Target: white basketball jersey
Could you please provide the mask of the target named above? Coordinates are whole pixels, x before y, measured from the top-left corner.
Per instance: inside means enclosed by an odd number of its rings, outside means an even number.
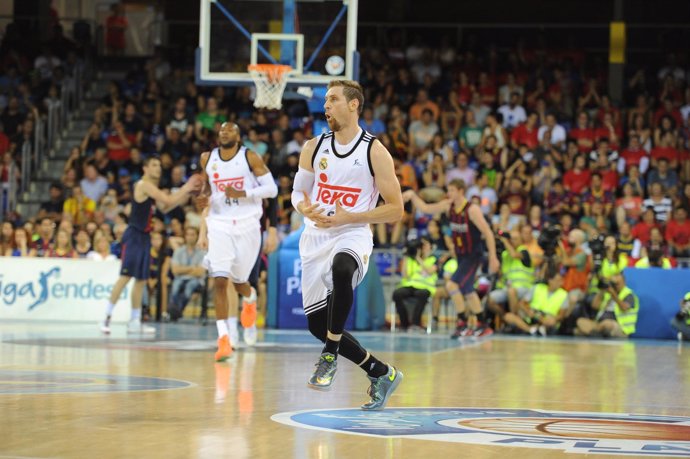
[[[217,147],[211,151],[206,167],[206,171],[211,189],[209,217],[222,220],[239,220],[247,218],[260,218],[263,213],[262,199],[257,197],[247,198],[226,198],[225,189],[231,187],[241,191],[257,187],[258,183],[249,165],[246,147],[240,147],[236,155],[230,160],[223,160],[220,156],[220,151]]]
[[[379,192],[374,181],[373,169],[370,162],[370,153],[375,137],[362,129],[349,145],[340,145],[336,143],[334,134],[330,132],[321,135],[312,158],[312,164],[315,174],[315,181],[310,198],[312,203],[318,203],[324,210],[324,215],[332,215],[335,211],[335,203],[339,201],[344,209],[349,212],[360,213],[376,208]],[[308,227],[314,228],[315,224],[310,219],[305,219]],[[353,224],[346,227],[355,227],[368,226],[367,224]],[[338,227],[333,230],[338,230],[344,227]]]

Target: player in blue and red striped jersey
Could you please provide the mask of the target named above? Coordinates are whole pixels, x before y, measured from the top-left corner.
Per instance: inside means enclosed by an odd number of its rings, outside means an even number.
[[[483,261],[484,246],[482,242],[483,238],[489,253],[489,271],[494,274],[499,268],[499,262],[496,252],[495,238],[481,211],[480,207],[468,201],[465,196],[466,186],[463,180],[457,179],[449,182],[447,198],[432,204],[425,202],[411,190],[402,193],[405,201],[411,200],[418,209],[426,213],[435,214],[443,212],[447,213],[451,233],[449,236],[455,249],[455,254],[458,264],[458,268],[446,285],[447,290],[455,305],[458,318],[457,327],[451,338],[471,336],[480,337],[494,333],[485,323],[483,316],[483,309],[478,295],[474,288],[476,274]],[[477,316],[479,320],[472,327],[468,326],[467,308],[471,315]]]
[[[144,162],[143,168],[144,176],[133,186],[133,195],[130,214],[127,229],[123,235],[121,256],[122,264],[120,276],[113,287],[106,309],[106,317],[101,326],[101,332],[110,334],[110,321],[114,307],[128,282],[133,276],[135,280],[131,298],[132,304],[131,319],[128,325],[128,332],[133,333],[145,332],[150,333],[156,332],[153,327],[141,327],[141,310],[143,290],[149,277],[151,240],[150,233],[152,228],[151,221],[156,206],[164,213],[188,201],[190,194],[200,190],[203,183],[201,176],[194,175],[176,192],[169,195],[158,188],[158,184],[161,174],[161,163],[159,157],[149,157]]]

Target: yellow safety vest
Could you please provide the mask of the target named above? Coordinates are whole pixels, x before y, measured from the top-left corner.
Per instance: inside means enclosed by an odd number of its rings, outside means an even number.
[[[534,288],[533,296],[530,305],[531,308],[552,316],[557,317],[562,305],[568,297],[568,293],[565,289],[561,288],[549,294],[548,285],[544,284],[537,284]]]
[[[444,277],[449,277],[453,275],[457,270],[458,268],[458,264],[456,259],[455,258],[451,258],[443,265],[443,269]]]
[[[603,259],[600,271],[600,274],[603,278],[608,279],[612,278],[615,275],[619,274],[627,267],[628,263],[628,257],[625,253],[620,253],[618,259],[615,263],[610,261],[606,258]]]
[[[623,302],[630,294],[634,297],[634,305],[626,311],[623,311],[617,303],[615,303],[614,313],[617,321],[624,333],[629,336],[636,331],[636,325],[639,309],[639,300],[632,290],[626,286],[621,291],[618,295]],[[604,294],[602,301],[602,305],[597,315],[597,321],[603,315],[606,310],[606,307],[611,300],[611,296],[608,292]]]
[[[501,268],[503,275],[501,280],[500,287],[504,287],[507,283],[516,288],[529,288],[533,286],[535,282],[535,270],[534,266],[526,267],[522,264],[521,258],[513,258],[506,249],[501,255],[502,259],[502,263]],[[527,248],[523,244],[516,248],[517,253],[523,250],[527,251]]]
[[[435,294],[436,288],[437,274],[425,275],[423,272],[422,268],[416,259],[406,257],[406,271],[403,275],[400,285],[402,287],[410,287],[422,290],[428,290],[432,296]],[[425,267],[433,267],[436,263],[436,257],[430,256],[423,261]]]
[[[650,265],[648,257],[643,257],[635,263],[635,268],[650,268]],[[663,257],[662,260],[662,268],[665,269],[672,269],[672,265],[670,261],[667,257]]]

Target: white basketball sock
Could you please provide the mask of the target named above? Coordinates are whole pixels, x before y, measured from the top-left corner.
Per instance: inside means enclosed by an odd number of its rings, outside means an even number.
[[[111,317],[114,309],[115,305],[109,301],[107,302],[106,311],[106,318],[107,318]]]
[[[222,337],[228,335],[228,326],[225,320],[217,320],[216,323],[219,337]]]

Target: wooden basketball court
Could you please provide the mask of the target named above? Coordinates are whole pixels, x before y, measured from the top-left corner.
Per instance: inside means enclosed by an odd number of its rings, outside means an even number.
[[[358,333],[364,345],[403,371],[406,377],[384,412],[364,413],[357,408],[367,400],[368,381],[362,371],[342,358],[332,392],[322,393],[309,390],[305,385],[321,348],[306,332],[262,331],[258,347],[238,350],[230,362],[219,364],[212,362],[215,327],[164,324],[155,339],[126,335],[124,324],[115,327],[112,337],[102,337],[94,324],[3,322],[0,327],[0,457],[65,458],[109,458],[132,457],[161,458],[414,458],[418,457],[519,458],[575,457],[586,454],[608,457],[639,456],[690,457],[690,348],[686,343],[645,341],[623,342],[549,338],[493,337],[483,341],[453,342],[445,333],[433,336],[380,333]],[[280,414],[318,410],[314,413]],[[614,416],[628,413],[639,416]]]

